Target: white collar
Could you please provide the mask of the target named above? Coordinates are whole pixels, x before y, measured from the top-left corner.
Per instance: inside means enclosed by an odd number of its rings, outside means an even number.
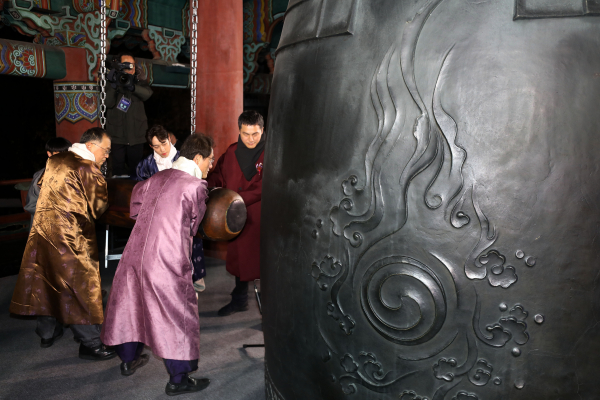
[[[71,146],[68,150],[76,154],[82,158],[88,160],[89,160],[95,163],[96,161],[95,156],[92,152],[88,150],[85,144],[81,143],[76,143]]]
[[[163,171],[163,170],[172,168],[173,160],[177,152],[176,147],[172,144],[171,143],[170,151],[167,157],[165,158],[161,157],[155,150],[153,156],[153,157],[157,165],[159,171]]]
[[[203,173],[195,162],[184,157],[180,156],[173,164],[173,169],[177,169],[186,172],[191,175],[198,178],[203,179]]]

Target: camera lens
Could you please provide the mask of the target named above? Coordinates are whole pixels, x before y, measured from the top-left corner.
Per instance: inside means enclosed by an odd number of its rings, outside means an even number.
[[[129,80],[127,76],[125,75],[121,75],[120,78],[120,82],[123,84],[127,84]]]

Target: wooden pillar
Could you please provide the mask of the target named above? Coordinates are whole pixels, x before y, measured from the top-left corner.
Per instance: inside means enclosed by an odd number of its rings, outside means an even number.
[[[62,79],[54,81],[56,130],[56,136],[65,138],[74,143],[78,142],[83,132],[92,127],[100,126],[99,116],[95,120],[90,116],[99,111],[99,99],[96,82],[89,82],[88,75],[88,66],[85,48],[75,48],[63,47],[66,59],[66,76]]]
[[[239,133],[236,120],[243,110],[243,2],[239,0],[199,0],[197,35],[197,64],[196,73],[197,79],[196,102],[196,131],[212,136],[215,143],[214,149],[215,159],[219,158],[231,144],[237,141]],[[225,259],[226,255],[226,243],[204,241],[205,255]],[[190,16],[194,12],[190,9]]]
[[[237,125],[237,119],[243,110],[243,3],[239,0],[199,0],[197,36],[198,45],[197,50],[197,59],[196,124],[196,131],[212,136],[215,142],[214,152],[216,158],[223,154],[229,145],[237,141],[239,131]],[[190,16],[194,13],[190,9]]]

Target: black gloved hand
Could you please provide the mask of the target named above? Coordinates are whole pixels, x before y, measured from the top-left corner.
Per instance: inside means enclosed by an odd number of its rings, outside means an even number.
[[[134,91],[135,93],[135,84],[133,83],[127,85],[123,85],[123,88],[133,93]]]
[[[113,70],[109,70],[109,71],[106,78],[109,83],[110,81],[110,83],[113,88],[113,89],[117,89],[118,85],[117,77],[117,73],[116,69],[111,69]]]

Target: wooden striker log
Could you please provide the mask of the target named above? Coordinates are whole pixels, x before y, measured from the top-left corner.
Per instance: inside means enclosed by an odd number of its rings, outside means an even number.
[[[246,207],[240,195],[232,190],[223,188],[216,188],[209,192],[206,212],[196,236],[210,241],[226,241],[237,237],[245,225],[247,214]],[[138,182],[133,180],[117,179],[107,179],[109,208],[99,219],[98,223],[131,228],[136,222],[130,218],[129,211],[132,189]]]

